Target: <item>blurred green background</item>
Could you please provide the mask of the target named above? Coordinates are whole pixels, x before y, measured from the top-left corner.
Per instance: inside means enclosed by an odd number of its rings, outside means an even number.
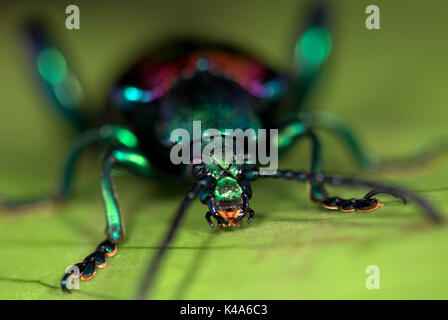
[[[195,202],[167,256],[154,290],[154,298],[229,299],[384,299],[448,298],[448,236],[446,227],[432,228],[413,204],[405,206],[391,197],[383,196],[385,207],[368,214],[343,214],[326,211],[310,202],[304,185],[279,181],[261,181],[253,184],[254,197],[250,204],[257,214],[253,224],[231,231],[211,230],[203,218],[205,207]],[[192,1],[97,1],[75,1],[81,11],[81,30],[65,30],[65,8],[71,1],[2,1],[0,5],[0,195],[17,197],[42,194],[53,189],[72,136],[64,122],[51,112],[33,80],[23,46],[18,36],[18,28],[29,15],[38,15],[47,19],[79,73],[93,109],[101,108],[110,87],[140,51],[158,40],[181,34],[200,36],[244,46],[278,68],[291,68],[291,47],[297,28],[303,18],[305,3],[298,1]],[[372,153],[386,159],[403,156],[417,151],[434,138],[447,134],[448,106],[448,83],[447,0],[385,1],[334,1],[335,31],[331,61],[308,103],[310,109],[331,111],[345,119]],[[70,296],[60,293],[59,281],[66,267],[81,260],[103,239],[104,217],[99,188],[99,153],[91,152],[82,159],[73,200],[57,207],[0,217],[0,299],[63,299],[130,298],[186,190],[122,175],[117,178],[118,192],[127,228],[127,240],[106,268],[98,272],[94,280],[81,283],[81,289]],[[418,169],[370,175],[360,172],[342,145],[325,131],[318,131],[323,140],[327,171],[347,174],[361,174],[370,178],[408,186],[428,198],[443,212],[448,212],[448,156],[443,156]],[[281,168],[308,169],[309,143],[302,142],[279,163]],[[377,4],[381,11],[381,30],[367,30],[364,25],[366,6]],[[380,290],[366,290],[367,265],[377,265],[380,269]],[[351,197],[363,195],[365,190],[331,189],[334,194]]]

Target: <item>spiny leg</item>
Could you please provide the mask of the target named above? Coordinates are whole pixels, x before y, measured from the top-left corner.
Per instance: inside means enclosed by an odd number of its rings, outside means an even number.
[[[111,256],[115,254],[117,250],[117,243],[123,241],[125,234],[121,213],[115,191],[112,174],[112,169],[115,165],[119,165],[138,175],[150,178],[158,176],[160,174],[152,168],[149,162],[144,155],[136,151],[128,149],[116,149],[106,152],[103,158],[101,180],[101,191],[105,209],[106,221],[106,231],[107,239],[99,245],[95,251],[84,259],[82,263],[74,264],[79,268],[81,280],[90,280],[96,273],[97,268],[103,268],[106,264],[106,256]],[[68,272],[63,277],[61,281],[61,286],[62,290],[68,292],[67,283],[69,278],[74,273]]]
[[[315,181],[336,186],[344,186],[369,188],[374,189],[366,195],[365,199],[380,193],[388,194],[401,199],[405,204],[407,199],[413,200],[418,205],[422,208],[424,213],[428,219],[435,223],[442,223],[444,220],[441,214],[425,199],[417,194],[406,189],[387,185],[358,178],[326,175],[320,173],[318,174],[312,174],[301,171],[279,170],[273,175],[260,175],[258,169],[251,169],[244,172],[244,176],[249,180],[255,180],[259,178],[278,178],[303,182],[311,182]]]

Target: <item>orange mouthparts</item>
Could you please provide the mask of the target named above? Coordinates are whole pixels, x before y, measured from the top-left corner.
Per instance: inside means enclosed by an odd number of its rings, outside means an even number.
[[[232,209],[234,208],[230,208],[228,209],[221,209],[217,210],[220,216],[229,223],[229,225],[223,224],[219,225],[222,227],[226,227],[230,225],[236,227],[240,226],[242,220],[236,221],[234,220],[238,217],[242,210],[241,211],[241,208]]]

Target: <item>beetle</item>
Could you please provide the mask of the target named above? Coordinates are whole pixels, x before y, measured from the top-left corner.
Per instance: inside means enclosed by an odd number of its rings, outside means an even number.
[[[207,208],[205,217],[208,224],[213,228],[215,219],[219,227],[238,227],[246,216],[248,224],[254,220],[255,211],[248,205],[252,194],[250,183],[260,178],[278,178],[308,183],[311,200],[331,210],[368,212],[383,205],[375,196],[383,192],[406,201],[413,200],[423,208],[423,212],[435,223],[443,219],[426,200],[408,190],[352,177],[324,175],[321,145],[314,127],[322,126],[333,130],[350,149],[362,168],[369,170],[377,168],[378,162],[364,152],[356,138],[343,124],[332,118],[320,116],[303,110],[304,103],[330,54],[332,45],[328,13],[322,5],[313,5],[310,9],[307,21],[298,36],[293,54],[296,69],[291,73],[275,70],[259,59],[237,48],[214,42],[179,39],[162,44],[128,69],[112,89],[102,114],[91,117],[82,111],[83,97],[81,84],[61,51],[54,44],[40,25],[30,24],[26,32],[30,45],[31,56],[41,83],[56,110],[81,133],[73,143],[64,166],[60,186],[55,194],[37,199],[2,202],[1,208],[9,210],[19,209],[26,205],[60,201],[69,197],[77,160],[88,146],[96,144],[102,148],[101,191],[105,210],[107,239],[99,244],[94,252],[75,265],[82,280],[92,279],[98,268],[106,267],[107,259],[117,253],[117,244],[125,239],[124,225],[114,189],[112,169],[119,166],[134,174],[150,179],[163,179],[167,177],[189,181],[192,185],[181,204],[161,245],[151,261],[136,297],[145,298],[153,282],[167,247],[173,239],[189,205],[198,197]],[[225,129],[262,129],[279,128],[277,146],[279,153],[287,152],[299,139],[308,138],[311,142],[311,165],[309,171],[277,170],[273,175],[260,175],[260,164],[246,159],[241,163],[228,163],[219,158],[187,164],[175,165],[170,160],[170,150],[174,143],[169,134],[178,127],[192,132],[192,120],[200,120],[205,128],[216,128],[224,135]],[[373,189],[363,197],[347,199],[328,195],[325,184],[368,188]],[[68,292],[67,283],[74,273],[66,272],[61,281],[61,289]],[[286,102],[293,106],[289,110],[282,107]]]

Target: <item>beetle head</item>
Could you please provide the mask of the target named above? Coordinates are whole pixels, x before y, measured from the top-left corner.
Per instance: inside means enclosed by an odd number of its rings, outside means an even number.
[[[246,164],[228,164],[216,161],[209,163],[203,163],[192,165],[192,175],[197,178],[205,179],[206,182],[203,187],[203,192],[201,192],[201,201],[208,205],[209,212],[206,215],[213,216],[218,222],[219,226],[223,227],[230,226],[239,226],[247,212],[253,212],[248,206],[251,195],[251,191],[249,183],[243,176],[243,171]],[[213,226],[213,223],[207,218],[210,225]]]

